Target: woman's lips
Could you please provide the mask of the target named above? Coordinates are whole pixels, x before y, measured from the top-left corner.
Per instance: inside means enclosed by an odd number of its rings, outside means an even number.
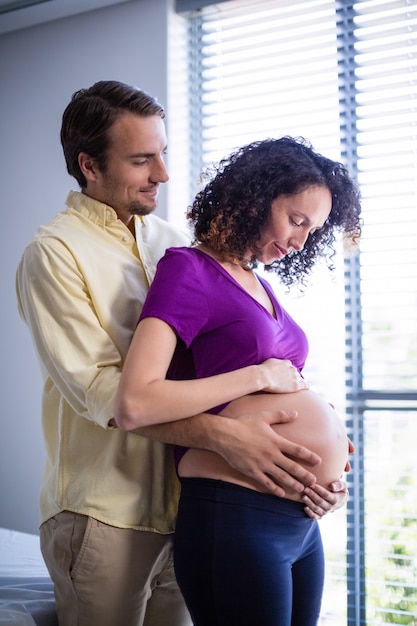
[[[279,256],[276,258],[280,259],[284,257],[288,254],[289,251],[276,244],[274,244],[274,247],[277,252]]]

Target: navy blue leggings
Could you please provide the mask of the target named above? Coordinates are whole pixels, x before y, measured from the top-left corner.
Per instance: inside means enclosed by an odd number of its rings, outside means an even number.
[[[324,568],[323,550],[318,523],[305,515],[302,504],[258,492],[226,482],[201,478],[181,478],[182,490],[175,536],[174,561],[177,580],[191,614],[195,626],[316,626],[319,616],[323,588]]]

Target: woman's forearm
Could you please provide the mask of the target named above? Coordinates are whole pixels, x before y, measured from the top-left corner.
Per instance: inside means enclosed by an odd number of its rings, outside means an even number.
[[[177,337],[169,325],[157,318],[147,318],[140,322],[133,338],[122,372],[116,397],[114,418],[118,426],[126,431],[154,424],[171,422],[193,416],[246,395],[261,391],[277,393],[296,391],[306,386],[298,371],[289,361],[270,359],[260,364],[255,364],[228,372],[208,377],[189,380],[168,380],[166,376],[177,344]]]
[[[125,430],[131,430],[160,423],[165,423],[182,419],[207,411],[211,408],[228,402],[241,396],[264,390],[267,385],[267,378],[263,365],[255,365],[207,378],[183,381],[162,379],[158,379],[141,384],[138,379],[132,385],[122,380],[117,395],[115,409],[115,421],[119,427]]]

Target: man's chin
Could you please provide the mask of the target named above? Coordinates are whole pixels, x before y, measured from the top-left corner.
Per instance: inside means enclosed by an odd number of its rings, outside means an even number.
[[[141,216],[145,216],[155,211],[157,204],[153,202],[153,205],[137,205],[130,207],[130,211],[129,211],[131,215]]]

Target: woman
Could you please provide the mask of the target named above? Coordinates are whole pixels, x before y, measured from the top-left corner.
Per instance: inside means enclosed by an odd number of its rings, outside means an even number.
[[[304,281],[319,257],[331,255],[337,229],[353,242],[360,236],[360,197],[344,166],[314,152],[307,142],[286,137],[259,142],[243,147],[221,163],[216,174],[196,197],[187,215],[195,234],[195,247],[170,249],[160,262],[123,370],[116,406],[116,421],[121,428],[132,429],[154,423],[176,420],[207,410],[232,418],[242,414],[278,408],[299,410],[299,417],[291,424],[275,426],[281,435],[320,450],[322,462],[318,479],[323,485],[340,476],[346,464],[348,442],[342,426],[331,408],[305,387],[300,375],[308,352],[306,336],[280,305],[268,283],[252,271],[259,261],[276,271],[286,286]],[[299,494],[289,493],[282,499],[262,492],[258,485],[238,473],[212,451],[178,449],[176,458],[182,489],[175,539],[175,564],[178,581],[196,626],[240,626],[258,624],[265,626],[315,626],[319,615],[323,582],[323,554],[318,523],[305,515]]]

